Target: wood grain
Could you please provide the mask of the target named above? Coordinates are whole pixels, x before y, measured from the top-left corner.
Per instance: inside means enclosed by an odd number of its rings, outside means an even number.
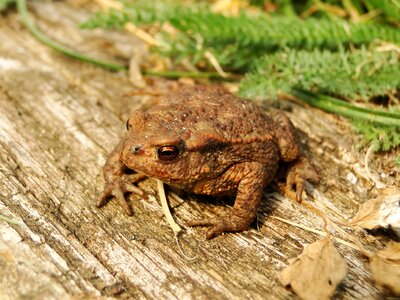
[[[125,121],[131,109],[146,98],[123,96],[134,89],[124,74],[113,73],[66,58],[36,41],[26,30],[15,12],[11,11],[0,18],[0,214],[19,222],[12,225],[0,219],[0,299],[75,299],[103,297],[130,299],[290,299],[295,297],[278,283],[277,274],[288,264],[288,260],[300,254],[304,245],[319,239],[318,235],[283,223],[270,217],[276,216],[320,230],[323,222],[311,211],[268,189],[258,212],[258,223],[248,232],[224,235],[209,241],[204,239],[205,229],[186,228],[179,242],[188,259],[182,255],[162,212],[153,180],[146,180],[140,186],[150,194],[148,199],[133,198],[131,203],[135,213],[133,217],[126,216],[118,205],[112,201],[101,210],[93,206],[103,184],[101,170],[106,157],[123,134]],[[357,141],[346,122],[319,111],[288,103],[291,110],[288,114],[309,142],[309,152],[322,175],[322,183],[315,191],[316,197],[314,204],[333,219],[350,219],[360,204],[377,193],[366,176],[362,162],[364,153],[357,150]],[[122,34],[99,31],[85,32],[75,28],[88,14],[64,2],[46,3],[38,1],[29,6],[36,22],[55,38],[91,55],[109,57],[117,52],[123,57],[143,50],[138,41]],[[381,296],[373,285],[366,261],[358,252],[340,244],[336,245],[349,266],[349,273],[337,293],[336,299],[373,299]],[[177,221],[182,225],[190,219],[224,213],[230,208],[229,204],[183,195],[168,197]],[[381,180],[390,185],[400,181],[389,155],[382,155],[379,162],[371,162],[370,168],[380,174],[387,174]],[[362,239],[372,252],[383,247],[387,237],[377,236]],[[172,83],[157,78],[151,89],[166,90]]]

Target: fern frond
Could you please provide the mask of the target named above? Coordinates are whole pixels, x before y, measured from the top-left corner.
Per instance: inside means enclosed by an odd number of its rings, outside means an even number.
[[[171,42],[172,46],[170,52],[165,54],[173,57],[181,55],[179,48],[173,45],[179,45],[186,51],[185,56],[201,57],[201,51],[211,51],[216,57],[221,65],[234,70],[246,70],[253,64],[254,58],[267,53],[271,53],[283,48],[310,49],[318,48],[323,49],[337,50],[344,46],[369,44],[376,40],[382,40],[396,43],[400,42],[400,31],[387,26],[364,24],[353,24],[343,21],[334,21],[326,19],[312,19],[302,20],[298,18],[284,17],[251,16],[243,14],[237,17],[228,17],[207,12],[202,12],[194,14],[173,17],[169,21],[182,32],[187,33],[185,39],[176,39]],[[199,48],[199,40],[203,41]]]
[[[310,49],[317,48],[334,50],[351,45],[356,46],[371,43],[376,40],[400,43],[400,31],[392,27],[376,24],[359,23],[355,24],[341,20],[309,18],[305,20],[296,17],[282,16],[276,16],[272,17],[265,14],[252,15],[244,13],[238,16],[226,16],[212,13],[209,9],[197,5],[185,6],[179,1],[166,5],[158,1],[139,1],[131,4],[121,11],[112,11],[108,14],[99,14],[82,25],[86,28],[92,28],[100,26],[121,28],[125,23],[130,22],[138,24],[158,23],[169,22],[182,33],[175,36],[167,35],[165,41],[169,45],[161,51],[171,57],[190,57],[195,61],[204,58],[205,51],[210,51],[217,59],[220,64],[230,70],[247,70],[251,65],[255,57],[274,52],[285,47],[301,49]]]
[[[361,134],[365,143],[372,144],[376,145],[375,151],[385,151],[393,149],[400,145],[400,126],[392,126],[380,125],[366,121],[353,120],[352,122],[354,127],[357,132]]]
[[[246,75],[240,86],[240,94],[245,97],[252,98],[276,98],[279,93],[290,93],[293,88],[300,88],[304,90],[312,90],[324,94],[336,95],[342,98],[367,100],[375,96],[394,94],[400,87],[400,65],[398,53],[392,52],[385,52],[369,51],[364,48],[352,52],[346,51],[332,52],[325,50],[303,51],[289,50],[265,56],[255,61],[255,68]]]
[[[290,0],[276,0],[274,1],[277,6],[277,12],[283,15],[290,16],[295,16],[296,14],[295,7],[295,3]]]
[[[380,0],[364,0],[365,3],[369,10],[378,10],[391,19],[395,20],[396,21],[400,21],[400,2],[397,0],[388,0],[384,1]]]
[[[187,15],[200,10],[209,9],[206,4],[196,4],[192,3],[190,7],[183,5],[182,1],[168,0],[159,1],[151,0],[148,1],[141,0],[137,1],[125,1],[120,3],[124,5],[122,10],[112,9],[107,12],[98,12],[89,19],[80,25],[81,28],[88,29],[99,28],[97,27],[119,29],[129,22],[139,25],[146,24],[161,23],[169,21],[172,17]]]

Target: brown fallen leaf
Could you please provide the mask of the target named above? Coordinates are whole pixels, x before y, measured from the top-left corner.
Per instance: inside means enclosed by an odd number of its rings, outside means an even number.
[[[382,195],[376,198],[370,200],[366,202],[362,205],[357,213],[351,222],[352,226],[359,226],[366,229],[391,228],[396,234],[400,236],[400,190],[396,188],[389,188],[382,191]]]
[[[249,5],[246,1],[238,0],[217,0],[212,4],[211,9],[214,13],[220,13],[226,15],[236,16],[239,15],[240,11],[247,6]]]
[[[138,88],[142,88],[146,87],[146,83],[143,77],[143,75],[141,69],[141,63],[142,63],[144,59],[142,54],[136,54],[138,55],[134,55],[130,58],[129,69],[129,79],[132,84],[136,87]]]
[[[329,299],[335,291],[336,287],[342,280],[345,276],[347,272],[347,267],[342,257],[333,245],[329,237],[307,245],[304,249],[301,255],[296,258],[287,268],[282,271],[279,278],[281,283],[286,287],[290,287],[297,295],[304,299]]]
[[[370,266],[372,275],[375,281],[376,285],[385,291],[395,294],[396,296],[400,296],[400,243],[392,242],[391,241],[385,249],[378,252],[370,258]]]

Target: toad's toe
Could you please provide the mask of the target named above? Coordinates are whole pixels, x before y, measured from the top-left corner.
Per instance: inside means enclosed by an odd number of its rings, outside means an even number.
[[[305,182],[308,181],[317,184],[319,183],[319,178],[318,174],[314,168],[311,164],[305,157],[301,157],[294,163],[289,167],[286,178],[286,192],[290,197],[295,191],[295,198],[297,202],[302,203],[302,196],[304,189]]]
[[[233,216],[223,218],[219,219],[213,218],[206,218],[197,220],[193,220],[187,223],[188,226],[211,226],[211,228],[207,231],[206,236],[207,239],[211,239],[225,232],[235,232],[242,231],[248,229],[248,224],[243,222],[235,217]]]
[[[127,215],[132,216],[133,212],[126,198],[125,197],[125,193],[131,192],[139,194],[138,191],[140,191],[140,194],[143,195],[143,191],[136,187],[135,188],[131,185],[124,183],[119,182],[119,184],[114,183],[110,183],[106,184],[104,191],[99,195],[96,205],[99,208],[103,206],[107,203],[110,198],[115,197],[119,204],[123,208]]]

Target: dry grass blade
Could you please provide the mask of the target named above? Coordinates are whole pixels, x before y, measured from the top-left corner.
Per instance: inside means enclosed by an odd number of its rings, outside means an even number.
[[[162,181],[158,180],[157,181],[157,187],[159,194],[160,199],[164,214],[170,226],[174,233],[175,237],[180,233],[182,229],[181,228],[175,221],[170,211],[167,200],[164,188],[164,185]]]
[[[386,291],[395,294],[396,296],[400,296],[400,243],[391,242],[384,250],[380,251],[374,255],[371,259],[370,264],[371,272],[377,286]]]
[[[11,219],[5,216],[0,214],[0,220],[3,220],[11,224],[17,224],[15,225],[19,224],[18,222]]]
[[[329,237],[307,245],[304,249],[301,255],[296,258],[280,275],[280,282],[286,287],[290,287],[297,295],[303,299],[329,299],[335,291],[336,287],[342,280],[345,276],[347,272],[347,267],[342,257],[333,245]]]
[[[271,218],[276,219],[282,222],[290,225],[316,234],[322,236],[320,237],[325,237],[329,234],[325,231],[322,231],[300,224],[278,217],[274,216],[271,216]],[[358,251],[365,252],[365,248],[364,250],[360,245],[353,244],[349,242],[339,238],[335,237],[333,237],[336,242],[351,248]]]
[[[174,233],[175,241],[176,239],[177,246],[182,256],[184,257],[188,260],[193,260],[197,258],[198,257],[190,257],[186,255],[182,249],[181,245],[178,238],[179,234],[182,232],[182,228],[176,223],[170,211],[167,200],[163,182],[162,181],[157,179],[157,187],[160,199],[164,214],[170,226]]]
[[[160,46],[160,42],[156,40],[153,36],[149,34],[145,31],[139,28],[132,23],[127,23],[125,26],[125,30],[131,33],[148,45],[151,46]]]

